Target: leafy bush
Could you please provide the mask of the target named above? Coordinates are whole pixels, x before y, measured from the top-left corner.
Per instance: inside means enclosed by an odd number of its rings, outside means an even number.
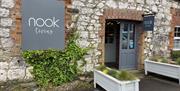
[[[162,61],[160,60],[164,58],[160,56],[152,56],[151,58],[150,56],[150,60],[157,62],[158,62]]]
[[[180,56],[180,51],[172,51],[171,56],[173,60],[175,60],[179,58]]]
[[[166,57],[158,56],[153,56],[149,58],[151,59],[149,60],[157,62],[168,63],[168,59]]]
[[[112,69],[110,70],[109,70],[108,74],[111,75],[111,76],[116,78],[117,76],[116,77],[117,73],[117,71],[118,70]]]
[[[164,63],[168,63],[168,59],[166,58],[162,58],[161,62]]]
[[[108,74],[110,70],[106,68],[107,69],[105,69],[102,71],[103,73]]]
[[[105,65],[101,65],[99,66],[95,69],[102,71],[107,68],[106,67]]]
[[[33,70],[32,74],[34,75],[34,78],[40,86],[44,86],[51,85],[55,86],[63,84],[71,81],[75,79],[80,71],[80,69],[78,69],[78,66],[77,61],[81,59],[83,59],[83,57],[86,53],[88,49],[86,48],[80,48],[75,42],[75,41],[78,37],[72,32],[70,35],[67,45],[65,49],[61,51],[59,50],[47,49],[49,50],[34,50],[24,51],[22,54],[26,62],[32,66],[33,66]]]
[[[138,78],[137,77],[131,73],[130,73],[126,71],[121,71],[109,68],[103,65],[102,65],[97,68],[103,68],[103,70],[97,69],[99,70],[106,74],[107,74],[117,79],[124,81],[130,80],[134,80]]]
[[[179,65],[180,65],[180,57],[176,59],[176,64]]]
[[[134,75],[126,71],[122,71],[119,73],[118,73],[117,77],[118,75],[117,79],[125,81],[128,80],[133,80],[137,79]]]

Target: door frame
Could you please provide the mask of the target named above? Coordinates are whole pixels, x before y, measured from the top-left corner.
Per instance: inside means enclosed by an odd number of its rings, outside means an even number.
[[[99,47],[98,48],[102,53],[102,54],[99,59],[99,64],[103,64],[105,63],[104,59],[105,61],[105,27],[106,19],[114,19],[129,20],[133,21],[142,22],[143,20],[143,16],[142,18],[143,12],[144,11],[140,11],[128,9],[104,9],[104,11],[103,15],[99,18],[101,26],[101,30],[99,32],[99,36],[101,40],[101,43],[99,43]],[[138,48],[137,59],[138,66],[137,68],[138,70],[143,69],[144,65],[144,40],[145,32],[143,30],[142,23],[139,23],[137,29],[139,30],[140,34],[140,36],[137,43]],[[119,66],[119,63],[118,64]]]
[[[112,66],[114,68],[118,69],[119,68],[119,51],[118,50],[119,50],[119,43],[120,41],[119,40],[120,38],[119,37],[121,36],[119,34],[120,34],[119,28],[120,28],[117,23],[117,25],[115,25],[113,27],[116,27],[114,31],[115,34],[114,34],[114,42],[115,42],[114,49],[113,50],[115,50],[114,52],[116,53],[114,54],[115,60],[114,62],[110,62],[110,66]],[[105,22],[106,23],[105,25],[105,27],[108,27],[106,26],[107,22],[112,22],[115,23],[116,20],[115,19],[106,19],[105,21],[107,21]],[[107,64],[108,67],[108,62],[105,60],[105,64]],[[105,28],[105,34],[107,32],[106,28]],[[106,58],[106,53],[105,53],[105,58]],[[106,46],[106,43],[103,45]],[[105,49],[106,51],[108,51]],[[106,35],[105,38],[106,38]],[[110,28],[110,29],[112,29]],[[111,63],[113,63],[111,64]],[[106,47],[105,48],[106,48]]]

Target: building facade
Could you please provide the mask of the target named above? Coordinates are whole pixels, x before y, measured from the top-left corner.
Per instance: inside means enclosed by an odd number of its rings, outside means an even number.
[[[159,55],[169,57],[172,50],[180,50],[180,1],[176,0],[64,0],[65,4],[65,28],[67,29],[73,26],[73,25],[77,25],[78,31],[81,37],[76,41],[82,48],[91,47],[92,49],[88,51],[88,55],[84,56],[87,63],[83,69],[87,71],[91,71],[96,64],[104,64],[115,67],[119,69],[143,69],[143,63],[144,59],[154,55]],[[31,69],[23,60],[21,56],[22,27],[21,0],[1,0],[0,3],[0,81],[4,82],[18,79],[24,81],[30,80],[32,76],[28,70]],[[153,31],[145,31],[143,24],[144,22],[144,15],[154,14],[154,24]],[[77,10],[79,12],[73,12],[73,10]]]

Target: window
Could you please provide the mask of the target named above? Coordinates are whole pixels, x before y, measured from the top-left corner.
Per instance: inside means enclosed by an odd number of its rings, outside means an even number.
[[[135,25],[133,24],[123,24],[122,22],[121,26],[122,34],[122,49],[130,49],[134,49],[135,45]],[[129,45],[129,48],[128,47]]]
[[[174,50],[180,50],[180,26],[176,26],[178,27],[175,27],[174,36]]]

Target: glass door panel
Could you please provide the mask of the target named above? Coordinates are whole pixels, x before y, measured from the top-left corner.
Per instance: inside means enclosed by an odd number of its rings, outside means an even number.
[[[122,28],[121,26],[122,34],[122,49],[128,49],[128,24],[121,24]]]
[[[133,24],[123,23],[121,24],[122,38],[122,43],[121,46],[122,44],[122,49],[134,49],[135,47],[135,25]]]
[[[129,36],[130,34],[129,39],[129,49],[134,49],[135,43],[135,28],[134,24],[128,24],[130,25]]]

